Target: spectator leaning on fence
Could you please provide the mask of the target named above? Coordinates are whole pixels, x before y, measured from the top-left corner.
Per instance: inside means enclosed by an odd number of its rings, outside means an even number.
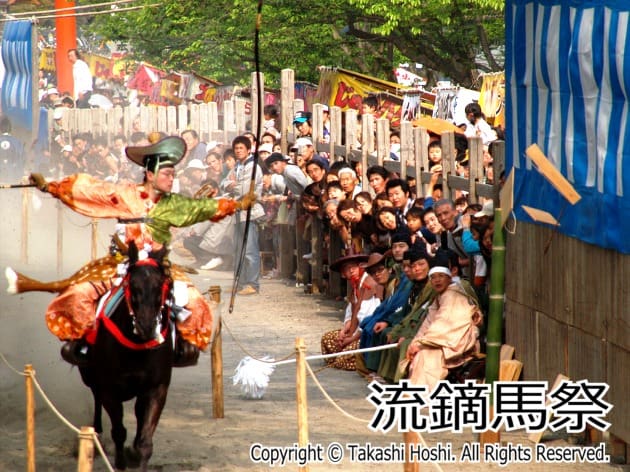
[[[306,172],[308,176],[312,182],[318,183],[325,180],[326,174],[329,168],[329,165],[327,160],[319,156],[315,156],[306,163]]]
[[[440,244],[442,248],[448,248],[457,254],[459,258],[459,262],[462,269],[462,275],[466,280],[470,280],[471,272],[469,255],[466,252],[462,240],[464,227],[462,225],[461,216],[457,211],[453,202],[447,199],[443,199],[436,202],[434,206],[435,214],[439,222],[445,230],[441,234],[441,240]]]
[[[199,137],[197,131],[190,129],[182,131],[181,135],[182,139],[186,142],[187,150],[186,154],[182,162],[183,166],[187,165],[192,159],[197,159],[203,162],[206,156],[206,143],[202,142]]]
[[[387,182],[389,178],[390,174],[384,166],[375,165],[368,168],[366,173],[369,185],[375,195],[385,192]]]
[[[296,128],[298,133],[298,137],[307,137],[312,138],[312,125],[311,121],[312,115],[310,112],[304,111],[300,111],[294,114],[293,124]]]

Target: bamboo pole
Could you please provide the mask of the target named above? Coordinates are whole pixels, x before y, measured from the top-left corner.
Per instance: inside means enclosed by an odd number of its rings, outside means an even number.
[[[83,426],[79,434],[78,472],[90,472],[93,470],[94,456],[94,427]]]
[[[35,402],[32,375],[35,373],[31,364],[27,364],[24,371],[25,375],[26,405],[26,439],[27,461],[27,472],[35,472],[36,469],[35,464]]]
[[[306,367],[305,352],[306,350],[304,338],[298,337],[295,342],[296,358],[296,397],[298,422],[298,447],[306,447],[309,441],[308,432],[307,392],[306,389]],[[307,465],[299,467],[299,471],[308,471],[309,469]]]
[[[502,343],[504,296],[505,245],[504,231],[500,224],[501,220],[501,208],[496,208],[494,214],[494,228],[491,270],[490,293],[486,362],[486,382],[492,386],[493,382],[499,380],[500,358],[500,351]],[[500,432],[486,431],[481,433],[479,438],[481,444],[490,443],[498,443],[500,439]],[[494,405],[493,391],[491,390],[490,404]],[[491,420],[493,408],[491,408]]]
[[[224,390],[223,367],[222,347],[221,322],[218,322],[211,348],[211,365],[212,387],[212,405],[214,418],[224,418]],[[210,298],[218,305],[221,301],[221,290],[220,286],[212,286],[209,288]]]
[[[499,223],[501,220],[501,208],[495,208],[494,217],[495,224],[494,228],[492,254],[489,311],[487,342],[486,373],[486,382],[491,383],[499,379],[500,355],[500,351],[502,343],[502,338],[504,298],[505,243],[504,232]]]

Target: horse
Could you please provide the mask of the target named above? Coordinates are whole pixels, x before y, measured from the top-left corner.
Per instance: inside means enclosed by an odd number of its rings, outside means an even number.
[[[170,319],[172,300],[172,280],[163,262],[167,248],[152,253],[144,259],[139,259],[139,251],[133,243],[129,246],[128,268],[122,283],[117,289],[124,292],[119,294],[120,301],[109,317],[98,315],[94,344],[89,348],[87,366],[79,367],[83,382],[91,389],[94,400],[94,428],[97,433],[102,433],[102,407],[108,414],[112,425],[111,436],[115,445],[115,467],[122,471],[128,466],[138,466],[145,472],[153,450],[153,437],[166,401],[173,364],[173,325]],[[135,398],[136,433],[132,448],[124,448],[127,432],[123,423],[123,402]]]

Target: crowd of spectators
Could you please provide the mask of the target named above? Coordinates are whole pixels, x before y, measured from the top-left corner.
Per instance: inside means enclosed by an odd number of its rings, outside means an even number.
[[[297,235],[297,243],[306,248],[304,258],[309,261],[310,230],[315,219],[321,221],[323,246],[321,265],[328,271],[338,270],[349,286],[347,315],[341,328],[323,336],[322,350],[332,352],[399,342],[399,348],[330,361],[336,367],[358,371],[368,377],[393,381],[409,374],[404,366],[409,365],[415,378],[427,383],[423,368],[443,379],[445,371],[466,361],[483,347],[483,315],[487,306],[493,227],[492,200],[483,203],[469,202],[466,192],[454,191],[454,200],[443,200],[439,178],[442,172],[442,151],[438,136],[432,136],[427,150],[432,176],[427,193],[411,178],[402,179],[379,164],[367,168],[365,182],[359,165],[316,153],[310,112],[299,112],[294,116],[295,138],[286,154],[281,151],[275,106],[265,106],[264,133],[259,140],[248,132],[229,143],[203,142],[195,129],[180,132],[187,145],[186,155],[178,166],[174,191],[199,198],[229,195],[237,199],[249,191],[252,166],[257,165],[255,188],[258,201],[253,210],[239,295],[253,295],[260,291],[259,277],[280,277],[281,227],[289,228],[284,234]],[[113,182],[125,179],[141,182],[141,168],[130,166],[124,156],[124,146],[148,144],[146,133],[136,127],[129,137],[121,132],[110,141],[87,134],[76,135],[70,140],[55,120],[52,149],[44,167],[51,178],[83,171]],[[172,247],[177,254],[189,256],[199,270],[231,269],[235,266],[234,256],[245,227],[242,217],[231,216],[218,223],[201,223],[177,232]],[[458,308],[474,307],[462,316],[469,322],[458,326],[456,343],[452,343],[450,325],[440,321],[440,299],[454,299]],[[465,138],[457,141],[456,174],[467,177],[469,160]],[[333,233],[338,233],[343,255],[340,260],[327,260]],[[492,182],[491,140],[484,147],[484,181]],[[443,349],[437,359],[426,351],[440,346],[440,336],[448,339],[453,352]],[[474,136],[488,132],[472,109],[470,116]],[[431,341],[425,343],[426,332],[417,338],[427,319],[432,321]],[[391,157],[395,161],[401,138],[393,131]],[[266,267],[261,265],[260,249],[274,255]],[[303,280],[296,280],[308,287],[309,274],[303,274]],[[320,132],[322,143],[330,136]],[[325,283],[332,283],[325,272]]]

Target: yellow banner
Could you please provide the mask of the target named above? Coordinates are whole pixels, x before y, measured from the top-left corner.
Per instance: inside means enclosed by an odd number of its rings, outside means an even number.
[[[362,100],[371,92],[376,92],[380,89],[369,85],[349,75],[336,71],[326,71],[321,73],[319,95],[322,97],[328,97],[328,104],[331,106],[338,106],[344,111],[351,108],[361,110]],[[323,85],[324,90],[320,90]]]
[[[55,54],[55,49],[51,48],[45,48],[41,50],[40,57],[39,66],[40,70],[52,72],[56,71]]]
[[[498,73],[489,74],[483,75],[483,80],[480,92],[479,104],[489,124],[496,127],[504,127],[505,123],[505,76],[503,71]]]

